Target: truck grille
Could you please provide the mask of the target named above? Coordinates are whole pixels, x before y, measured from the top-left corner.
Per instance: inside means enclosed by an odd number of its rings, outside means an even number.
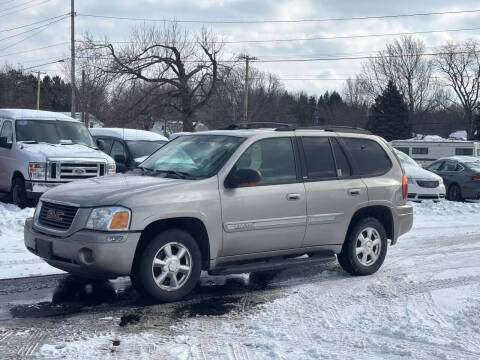
[[[73,206],[63,205],[47,202],[42,202],[42,205],[39,216],[38,221],[41,225],[51,228],[62,230],[68,230],[72,223],[79,208]]]
[[[437,181],[417,180],[417,184],[421,187],[426,188],[435,188],[439,186],[439,181]]]
[[[93,177],[102,176],[106,174],[106,163],[84,162],[52,162],[50,165],[50,174],[49,179],[56,181],[70,182],[69,181],[92,178]]]

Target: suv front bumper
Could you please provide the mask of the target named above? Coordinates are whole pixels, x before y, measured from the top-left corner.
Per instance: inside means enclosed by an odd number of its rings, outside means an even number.
[[[108,279],[130,275],[136,249],[141,233],[137,232],[121,232],[117,233],[82,230],[66,237],[59,237],[46,234],[33,229],[33,218],[28,218],[25,223],[24,230],[24,240],[26,248],[36,255],[41,257],[49,264],[57,268],[74,274],[93,278]],[[43,250],[41,255],[38,244],[42,242],[44,250],[48,244],[49,250],[47,256]],[[118,237],[116,242],[108,241],[113,237]]]

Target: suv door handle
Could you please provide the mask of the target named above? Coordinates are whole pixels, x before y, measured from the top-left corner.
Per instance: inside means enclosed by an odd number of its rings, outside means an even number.
[[[293,193],[289,194],[288,193],[286,197],[288,201],[295,201],[300,199],[301,198],[301,194]]]
[[[356,196],[360,195],[361,191],[361,189],[355,188],[353,189],[349,189],[348,192],[351,196]]]

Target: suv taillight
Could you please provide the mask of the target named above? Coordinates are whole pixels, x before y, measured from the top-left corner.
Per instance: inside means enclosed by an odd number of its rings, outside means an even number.
[[[408,180],[406,175],[405,172],[402,176],[402,196],[405,201],[408,197]]]

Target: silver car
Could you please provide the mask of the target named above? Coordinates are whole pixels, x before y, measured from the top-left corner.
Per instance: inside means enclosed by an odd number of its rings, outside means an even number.
[[[84,277],[107,278],[130,275],[134,286],[142,293],[160,301],[176,301],[192,291],[199,279],[201,270],[216,274],[240,273],[279,269],[294,265],[330,260],[336,255],[342,268],[353,275],[368,275],[378,270],[385,259],[388,244],[395,244],[399,236],[410,230],[413,219],[412,207],[406,203],[408,192],[407,178],[392,148],[381,138],[354,130],[306,130],[282,128],[265,130],[234,130],[210,131],[182,136],[168,143],[147,159],[134,173],[120,174],[70,183],[54,188],[42,196],[32,219],[27,220],[25,226],[25,246],[53,266]]]

